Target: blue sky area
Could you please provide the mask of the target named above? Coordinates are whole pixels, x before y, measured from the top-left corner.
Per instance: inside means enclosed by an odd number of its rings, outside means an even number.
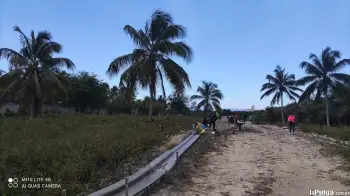
[[[2,0],[0,10],[0,47],[19,48],[18,34],[13,31],[13,25],[19,25],[26,34],[33,30],[48,30],[53,34],[54,40],[64,45],[63,52],[60,56],[71,58],[76,65],[78,71],[84,70],[98,74],[100,78],[112,85],[118,84],[119,78],[109,79],[105,74],[106,69],[113,58],[132,51],[134,46],[131,40],[121,29],[128,23],[139,30],[155,9],[159,8],[171,13],[175,22],[186,26],[188,30],[187,43],[192,46],[195,54],[193,61],[188,65],[179,61],[191,77],[192,89],[186,91],[189,95],[193,94],[203,79],[217,83],[225,96],[221,106],[225,108],[250,108],[253,104],[257,108],[264,108],[269,105],[270,97],[260,101],[260,89],[265,80],[265,75],[272,72],[277,64],[301,78],[305,73],[298,66],[301,61],[308,60],[309,53],[315,53],[319,55],[322,49],[328,46],[341,51],[344,57],[350,58],[350,0],[283,0],[258,0],[246,1],[224,0],[210,1],[188,0],[158,0],[144,1],[128,0],[72,1],[64,0],[56,1],[38,0],[34,1],[22,0]],[[6,61],[0,60],[0,69],[8,69]],[[140,91],[138,97],[148,95],[147,91]],[[167,87],[167,93],[171,93],[171,88]],[[350,69],[346,68],[344,72],[349,73]]]

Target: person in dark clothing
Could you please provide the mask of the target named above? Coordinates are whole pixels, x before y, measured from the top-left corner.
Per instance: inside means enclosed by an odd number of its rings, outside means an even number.
[[[246,114],[244,112],[243,116],[243,120],[245,125],[246,118]]]
[[[204,117],[202,125],[203,124],[206,126],[208,126],[209,123],[206,117]]]
[[[210,117],[209,124],[210,122],[209,127],[210,130],[211,126],[213,126],[213,129],[211,130],[216,131],[216,121],[219,117],[219,111],[215,111],[217,112],[212,112],[211,116]]]

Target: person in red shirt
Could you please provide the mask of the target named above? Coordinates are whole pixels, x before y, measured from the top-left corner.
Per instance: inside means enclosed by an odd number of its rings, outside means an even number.
[[[290,133],[292,133],[292,130],[294,134],[295,126],[296,117],[292,114],[288,116],[288,120],[289,128]]]

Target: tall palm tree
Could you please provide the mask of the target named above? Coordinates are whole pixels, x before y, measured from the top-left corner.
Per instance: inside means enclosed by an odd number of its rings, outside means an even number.
[[[205,81],[202,81],[202,85],[198,87],[197,92],[200,94],[191,96],[191,101],[195,100],[199,101],[195,109],[197,111],[204,107],[204,113],[205,117],[207,115],[207,111],[208,109],[213,110],[221,110],[220,102],[223,98],[223,96],[222,92],[218,89],[218,85],[214,83]]]
[[[10,68],[8,73],[4,74],[1,78],[3,81],[8,82],[6,89],[0,96],[0,101],[6,93],[14,89],[20,92],[21,101],[30,102],[32,116],[37,116],[43,103],[43,97],[54,94],[59,91],[65,91],[63,83],[68,83],[67,78],[63,77],[59,74],[60,68],[64,67],[70,69],[74,69],[74,63],[67,58],[57,57],[52,57],[56,53],[60,53],[63,47],[59,43],[52,41],[52,35],[46,31],[40,31],[37,35],[32,30],[29,36],[25,35],[19,27],[15,25],[14,31],[18,32],[21,44],[21,49],[17,52],[8,48],[0,48],[0,59],[5,58],[9,61]]]
[[[136,87],[149,88],[150,96],[151,98],[149,103],[150,107],[149,114],[149,121],[152,117],[152,100],[154,100],[156,96],[156,87],[160,82],[163,92],[163,97],[165,97],[164,80],[166,78],[176,91],[183,92],[186,86],[191,87],[188,75],[182,67],[170,58],[173,54],[180,57],[188,62],[192,59],[192,49],[185,43],[181,41],[175,41],[179,38],[184,38],[186,35],[186,30],[184,26],[176,24],[174,24],[171,15],[160,10],[156,10],[152,15],[150,20],[146,22],[144,29],[137,30],[129,25],[124,26],[124,31],[130,36],[137,47],[131,53],[118,57],[112,61],[108,68],[107,73],[110,77],[118,74],[123,67],[128,67],[121,76],[123,80],[127,79],[128,83],[134,91],[136,91]]]
[[[309,58],[312,62],[311,63],[304,61],[300,63],[300,67],[305,70],[307,75],[299,80],[298,84],[304,85],[311,82],[300,97],[299,101],[302,102],[308,99],[316,92],[315,97],[316,100],[322,97],[325,101],[326,113],[326,120],[327,126],[330,126],[329,119],[329,108],[328,104],[330,93],[343,92],[349,92],[349,88],[347,87],[345,83],[350,81],[350,75],[343,73],[336,73],[350,63],[350,59],[344,59],[340,60],[341,54],[339,51],[333,50],[329,47],[326,47],[322,52],[319,59],[315,54],[310,53]]]
[[[261,92],[265,91],[261,97],[260,100],[267,96],[268,96],[274,93],[274,95],[271,101],[271,106],[277,103],[278,105],[281,100],[281,111],[282,121],[284,124],[283,102],[283,95],[287,95],[289,99],[290,99],[296,102],[296,98],[297,98],[301,97],[295,92],[298,91],[302,92],[303,90],[297,87],[295,76],[294,74],[290,74],[285,72],[285,69],[283,69],[278,64],[274,70],[274,75],[276,76],[269,75],[271,74],[266,75],[266,79],[268,80],[268,83],[263,84],[261,90],[260,89]]]

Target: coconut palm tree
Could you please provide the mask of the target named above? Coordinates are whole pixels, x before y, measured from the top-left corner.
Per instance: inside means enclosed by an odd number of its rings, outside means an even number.
[[[191,101],[196,100],[198,100],[198,103],[195,109],[197,111],[204,107],[204,113],[205,117],[207,115],[207,111],[208,109],[213,110],[221,110],[220,102],[223,98],[223,96],[222,92],[218,89],[218,85],[211,82],[203,81],[202,80],[202,85],[198,87],[197,92],[200,94],[191,96]]]
[[[19,27],[15,25],[14,31],[18,32],[21,44],[21,49],[17,52],[8,48],[0,48],[0,59],[5,57],[8,61],[10,66],[9,72],[5,74],[1,77],[1,80],[7,82],[6,88],[0,97],[0,101],[8,91],[9,92],[14,89],[20,92],[21,102],[25,101],[29,105],[31,105],[31,112],[32,116],[37,116],[41,109],[43,102],[43,97],[54,94],[59,91],[66,91],[63,84],[68,82],[66,78],[59,74],[60,68],[64,67],[70,69],[74,69],[74,63],[67,58],[57,57],[53,57],[53,55],[61,52],[62,48],[61,44],[52,41],[52,35],[46,31],[41,31],[37,34],[33,31],[31,31],[30,36],[25,35]]]
[[[350,63],[350,59],[344,59],[340,60],[341,54],[339,51],[333,50],[329,47],[326,47],[322,52],[319,59],[315,54],[310,54],[309,58],[312,63],[304,61],[300,63],[300,67],[305,70],[307,76],[301,78],[298,82],[301,86],[311,82],[300,97],[299,102],[302,102],[308,99],[315,93],[315,100],[320,99],[321,97],[325,100],[326,116],[326,120],[327,126],[330,126],[329,119],[329,109],[328,100],[331,93],[342,92],[349,92],[349,87],[345,83],[350,81],[350,75],[343,73],[338,73],[340,70]]]
[[[130,36],[137,47],[131,53],[118,57],[112,61],[106,73],[110,76],[114,76],[118,74],[123,67],[128,67],[121,76],[121,79],[126,80],[131,87],[135,92],[137,86],[141,86],[143,88],[149,88],[150,96],[151,98],[149,103],[150,107],[149,114],[149,121],[152,117],[152,100],[154,100],[156,96],[156,87],[160,82],[163,92],[163,97],[166,97],[164,86],[164,79],[167,79],[176,91],[183,92],[186,86],[190,88],[190,83],[188,75],[182,67],[170,58],[173,54],[180,57],[188,62],[192,59],[192,49],[185,43],[181,41],[175,41],[179,38],[184,38],[186,34],[185,26],[174,24],[171,15],[160,10],[156,10],[152,15],[150,20],[147,21],[143,29],[137,30],[129,25],[124,26],[124,31]]]
[[[281,111],[282,121],[284,124],[283,101],[283,95],[287,95],[289,99],[290,99],[296,102],[296,98],[297,98],[301,97],[295,92],[298,91],[302,92],[303,90],[297,87],[294,74],[290,74],[285,72],[285,69],[283,69],[278,64],[274,70],[274,75],[276,76],[269,75],[271,74],[266,75],[266,79],[268,80],[268,83],[263,84],[261,90],[260,89],[261,92],[265,91],[261,97],[260,100],[267,96],[268,96],[274,93],[274,95],[271,101],[271,106],[277,103],[278,105],[281,100]]]

